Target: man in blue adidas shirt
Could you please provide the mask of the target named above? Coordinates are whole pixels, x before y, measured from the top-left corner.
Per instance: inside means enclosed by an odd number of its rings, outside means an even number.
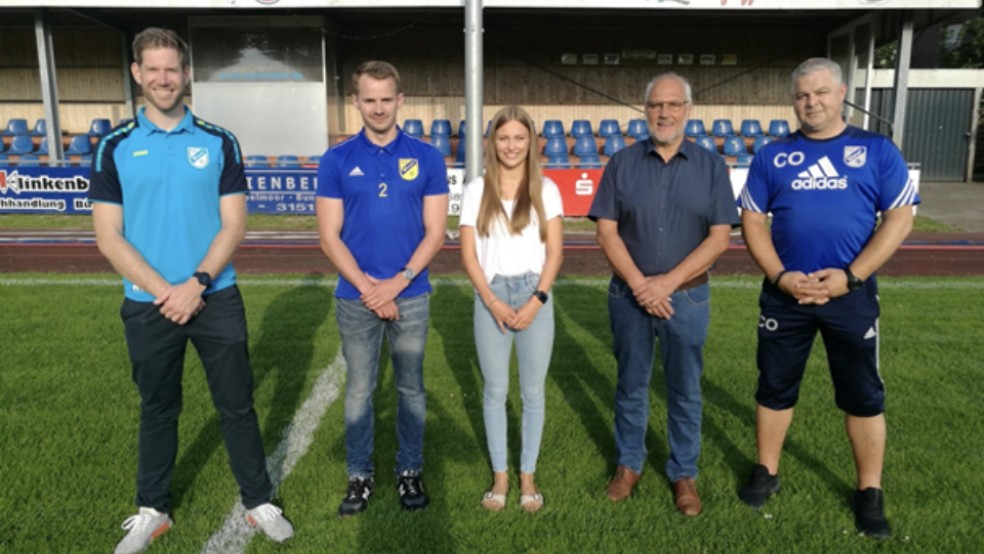
[[[396,484],[402,506],[409,511],[425,508],[429,502],[421,481],[426,400],[423,379],[423,358],[428,329],[430,284],[426,267],[443,245],[448,207],[448,190],[445,160],[434,147],[403,132],[395,123],[404,98],[397,69],[387,62],[371,61],[358,66],[352,77],[353,101],[363,120],[364,130],[326,151],[319,165],[316,207],[322,249],[341,275],[335,292],[337,321],[347,368],[345,411],[348,489],[339,509],[339,516],[353,515],[365,510],[374,485],[373,443],[374,421],[372,397],[376,387],[380,352],[384,335],[388,341],[398,394]]]
[[[90,198],[93,203],[93,221],[99,250],[123,277],[126,295],[121,311],[134,380],[141,396],[137,500],[138,512],[122,524],[128,535],[117,545],[116,554],[140,552],[174,524],[170,517],[170,483],[176,458],[178,418],[182,406],[181,382],[186,344],[190,340],[200,356],[220,420],[220,426],[249,523],[280,543],[294,534],[290,524],[270,501],[273,494],[252,398],[253,378],[248,359],[245,313],[231,260],[245,232],[247,185],[237,140],[227,131],[194,117],[181,100],[190,78],[188,49],[183,40],[170,30],[148,28],[134,38],[132,73],[146,100],[135,121],[114,130],[101,141],[93,161]]]
[[[885,137],[847,125],[841,113],[846,92],[839,65],[829,59],[815,58],[805,61],[792,74],[793,103],[801,130],[764,147],[755,157],[741,197],[742,227],[748,250],[765,275],[760,301],[758,355],[759,378],[756,396],[757,465],[738,495],[746,503],[758,509],[779,489],[778,466],[784,440],[791,423],[801,381],[815,335],[819,330],[826,346],[837,406],[844,412],[857,472],[857,488],[852,503],[858,531],[881,539],[890,536],[890,527],[884,515],[881,481],[886,434],[884,413],[884,386],[878,369],[878,304],[875,272],[891,257],[911,230],[914,205],[920,203],[902,156],[894,144]],[[773,215],[771,233],[766,216]]]

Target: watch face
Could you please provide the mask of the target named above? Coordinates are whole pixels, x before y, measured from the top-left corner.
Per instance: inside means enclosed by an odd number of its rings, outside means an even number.
[[[406,268],[403,272],[403,276],[407,279],[412,281],[413,280],[415,276],[415,272],[411,269],[410,268]]]

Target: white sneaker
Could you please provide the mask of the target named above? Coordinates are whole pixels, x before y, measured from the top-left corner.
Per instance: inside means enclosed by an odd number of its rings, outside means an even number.
[[[144,551],[150,545],[153,540],[167,531],[173,526],[173,522],[167,513],[162,513],[152,508],[146,507],[140,507],[138,513],[126,519],[121,527],[129,532],[123,540],[119,542],[115,550],[115,554],[132,554]]]
[[[282,516],[282,510],[270,503],[266,503],[247,511],[246,516],[246,520],[250,525],[263,531],[272,540],[278,542],[282,542],[292,537],[294,533],[291,523]]]

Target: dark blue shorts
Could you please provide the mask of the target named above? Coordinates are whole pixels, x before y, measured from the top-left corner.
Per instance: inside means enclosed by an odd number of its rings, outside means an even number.
[[[756,400],[762,406],[775,410],[784,410],[796,405],[799,394],[799,388],[817,331],[821,334],[826,350],[835,392],[836,405],[847,414],[860,417],[876,416],[884,411],[884,385],[879,372],[879,353],[877,283],[870,277],[861,288],[820,306],[798,304],[794,298],[783,293],[766,281],[761,292],[757,359],[759,378]]]

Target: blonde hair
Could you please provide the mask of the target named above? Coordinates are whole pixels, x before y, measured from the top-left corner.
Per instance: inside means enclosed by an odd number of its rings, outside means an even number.
[[[489,236],[495,223],[501,219],[511,234],[518,235],[531,223],[531,212],[535,212],[539,226],[540,241],[546,242],[546,219],[542,196],[542,179],[539,162],[537,133],[532,119],[528,113],[520,107],[512,105],[501,108],[493,117],[490,125],[489,142],[485,149],[484,160],[485,167],[484,180],[485,184],[477,219],[476,229],[479,236]],[[529,145],[525,161],[526,171],[517,191],[511,219],[506,213],[502,205],[502,198],[500,186],[500,167],[495,146],[495,134],[502,126],[511,121],[517,121],[529,131]]]
[[[396,86],[397,93],[402,93],[401,79],[398,71],[394,65],[384,61],[372,60],[360,64],[353,73],[351,79],[353,91],[354,95],[358,96],[359,92],[359,80],[361,76],[366,75],[376,80],[383,80],[392,78]]]
[[[151,27],[142,31],[136,35],[132,44],[133,56],[138,66],[142,63],[142,55],[145,50],[163,48],[173,48],[178,52],[182,68],[185,69],[189,67],[189,49],[187,43],[182,39],[173,30]]]

